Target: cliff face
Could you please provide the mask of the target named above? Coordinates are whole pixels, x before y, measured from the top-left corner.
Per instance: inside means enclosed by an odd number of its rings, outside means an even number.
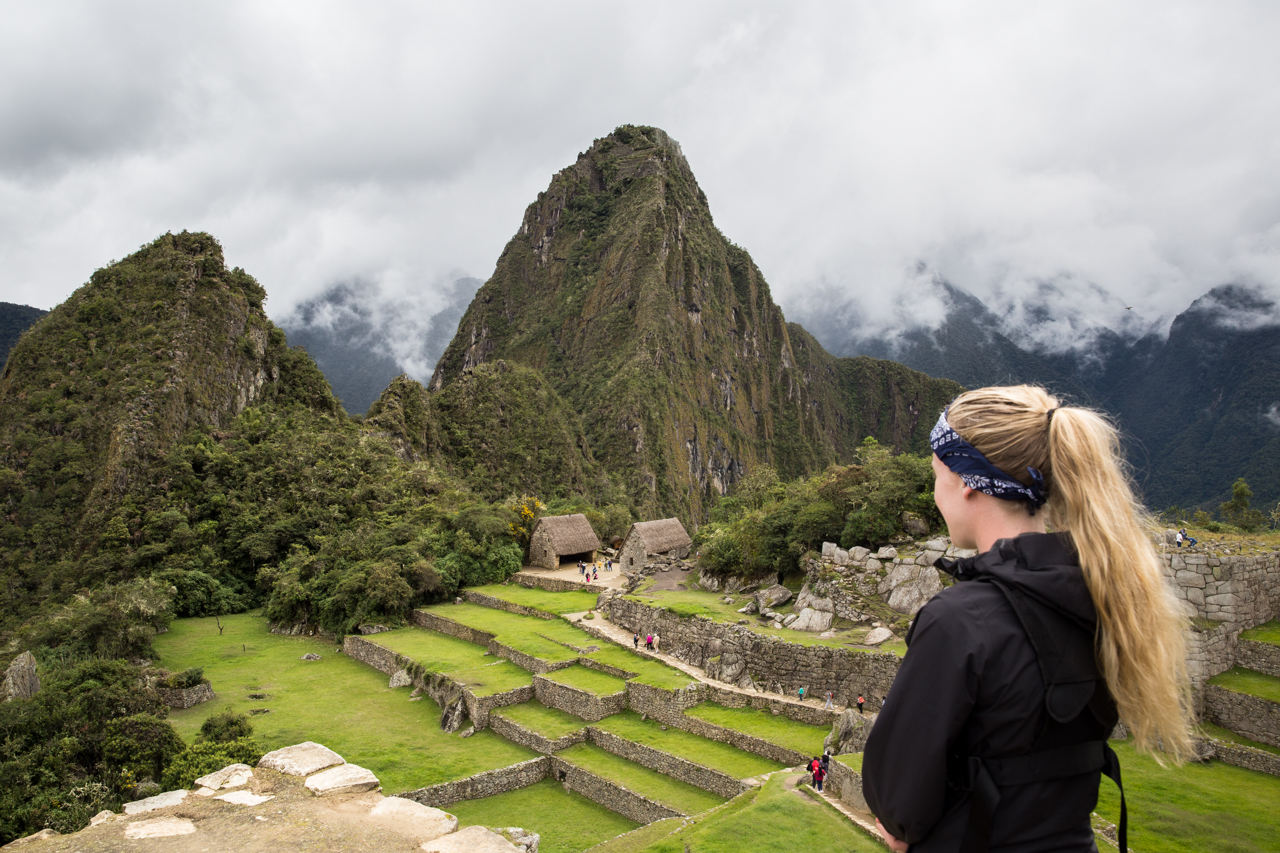
[[[6,564],[28,584],[49,583],[50,565],[97,548],[105,523],[147,475],[148,467],[195,426],[223,426],[249,406],[268,399],[290,398],[315,408],[340,412],[325,382],[305,354],[291,350],[263,312],[264,290],[245,271],[225,268],[220,245],[206,234],[167,234],[126,259],[99,270],[65,302],[36,323],[13,348],[0,381],[0,499],[6,508],[0,536]],[[67,569],[66,583],[80,585],[79,570]]]
[[[601,140],[560,173],[526,211],[519,232],[506,246],[492,278],[481,287],[438,365],[430,387],[441,390],[479,364],[500,358],[538,369],[582,418],[594,455],[623,482],[643,514],[675,514],[694,522],[704,517],[709,497],[725,492],[756,464],[772,464],[787,478],[851,457],[855,446],[869,433],[900,450],[923,448],[935,414],[961,387],[883,361],[833,358],[797,326],[788,326],[752,258],[717,231],[706,200],[677,144],[658,128],[623,127]]]

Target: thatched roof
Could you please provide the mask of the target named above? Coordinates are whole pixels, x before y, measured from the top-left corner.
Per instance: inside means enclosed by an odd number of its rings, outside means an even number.
[[[597,550],[601,547],[599,540],[585,515],[580,513],[560,516],[544,516],[537,521],[532,535],[536,535],[540,529],[549,532],[552,550],[558,555],[576,554]]]
[[[643,541],[645,552],[650,554],[663,553],[676,548],[691,546],[692,542],[691,538],[678,518],[669,518],[660,520],[633,523],[627,535],[629,539],[633,533]]]

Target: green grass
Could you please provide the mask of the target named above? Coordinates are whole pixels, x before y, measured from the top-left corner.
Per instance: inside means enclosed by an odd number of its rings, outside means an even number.
[[[863,753],[859,752],[833,756],[833,759],[855,771],[861,772],[863,760]]]
[[[624,759],[591,744],[582,743],[557,753],[558,757],[655,801],[688,815],[697,814],[725,802],[724,798]]]
[[[580,794],[566,791],[561,784],[550,778],[528,787],[478,800],[462,801],[449,806],[447,810],[459,818],[460,826],[478,825],[490,827],[518,826],[541,835],[539,849],[541,853],[578,853],[586,848],[637,828],[639,824],[598,805]]]
[[[662,725],[655,719],[643,720],[635,711],[626,711],[606,718],[594,726],[636,743],[642,744],[675,756],[725,773],[737,779],[745,778],[782,769],[782,764],[748,753],[726,744],[670,727],[663,731]]]
[[[1280,678],[1239,667],[1235,667],[1212,678],[1208,682],[1234,692],[1255,696],[1280,704]]]
[[[584,728],[586,724],[582,719],[553,708],[545,706],[536,700],[501,708],[491,712],[504,717],[521,726],[545,737],[554,740]]]
[[[1250,640],[1280,646],[1280,620],[1275,620],[1245,631],[1240,635],[1241,639]]]
[[[1211,736],[1228,742],[1250,747],[1275,754],[1280,755],[1280,748],[1251,740],[1230,730],[1208,722],[1200,722],[1199,727],[1205,735]]]
[[[470,588],[472,591],[558,615],[594,610],[599,593],[583,591],[552,592],[538,588],[529,588],[513,583],[505,585],[496,584]]]
[[[798,722],[781,715],[774,716],[771,711],[746,708],[729,708],[707,702],[703,702],[686,711],[687,715],[764,740],[809,755],[821,755],[823,742],[830,729]]]
[[[466,685],[479,697],[531,685],[532,675],[511,662],[493,657],[482,647],[454,637],[418,628],[405,628],[366,637],[366,639],[421,664],[429,671],[446,673],[455,680]]]
[[[754,615],[746,616],[736,611],[750,600],[750,596],[735,596],[732,604],[723,603],[724,594],[695,590],[642,590],[626,598],[652,606],[666,608],[684,618],[702,616],[720,623],[733,624],[745,618],[749,629],[756,633],[804,646],[822,646],[847,649],[851,651],[882,651],[902,656],[907,650],[904,642],[885,643],[873,649],[855,648],[872,628],[868,626],[858,626],[838,618],[833,625],[837,633],[831,637],[821,637],[817,634],[785,628],[774,629]],[[774,610],[783,614],[794,611],[790,603]]]
[[[559,643],[566,643],[576,648],[599,647],[599,651],[589,654],[596,660],[637,674],[636,681],[671,690],[683,688],[693,679],[682,672],[659,662],[645,658],[608,641],[597,639],[564,620],[547,620],[491,609],[468,603],[435,605],[424,609],[429,612],[495,635],[498,642],[545,661],[554,662],[576,659],[579,654]],[[563,595],[569,593],[547,593],[551,595]]]
[[[1168,770],[1161,769],[1152,758],[1137,754],[1130,743],[1112,743],[1121,761],[1129,812],[1129,845],[1142,853],[1259,853],[1275,850],[1280,832],[1280,778],[1214,761]],[[1114,784],[1103,776],[1097,812],[1114,823],[1119,815],[1119,796]]]
[[[624,679],[578,665],[547,673],[543,676],[550,680],[592,693],[597,696],[607,696],[626,691],[626,683]]]
[[[828,805],[785,789],[785,774],[778,774],[762,788],[747,791],[722,808],[684,822],[664,821],[597,847],[592,853],[733,853],[748,850],[776,853],[813,853],[817,851],[840,851],[844,853],[884,853],[884,848]]]
[[[156,637],[154,643],[162,664],[173,671],[201,666],[217,694],[216,700],[171,714],[169,720],[181,736],[190,743],[205,719],[229,706],[241,714],[252,708],[270,708],[270,713],[251,716],[256,738],[269,750],[310,740],[329,746],[349,761],[374,771],[389,794],[460,778],[533,758],[537,754],[484,730],[465,740],[439,730],[439,708],[428,698],[409,702],[409,688],[387,689],[388,676],[335,651],[331,641],[270,634],[265,619],[249,614],[220,617],[225,630],[220,636],[213,618],[174,620],[168,633]],[[319,662],[298,659],[308,651],[321,655]],[[250,693],[267,693],[268,699],[248,699]]]

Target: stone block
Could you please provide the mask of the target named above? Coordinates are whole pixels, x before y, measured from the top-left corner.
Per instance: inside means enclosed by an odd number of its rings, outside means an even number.
[[[848,564],[849,560],[849,552],[843,549],[836,548],[833,560],[837,566],[844,566]]]
[[[252,770],[247,764],[233,764],[195,780],[196,785],[215,790],[239,786],[247,783],[252,777]]]
[[[867,559],[871,552],[867,548],[860,546],[856,546],[850,552],[850,558],[852,562],[861,563]]]
[[[830,542],[822,542],[821,555],[824,559],[834,559],[836,551],[838,547],[836,543]]]
[[[950,540],[945,537],[941,537],[928,540],[925,544],[926,550],[937,551],[945,553],[950,546]]]
[[[1206,584],[1204,576],[1199,573],[1183,569],[1176,572],[1175,577],[1179,585],[1186,587],[1191,587],[1204,588]]]
[[[1203,591],[1197,588],[1189,587],[1184,590],[1186,599],[1199,607],[1205,604]]]
[[[306,779],[305,786],[317,796],[329,796],[348,793],[358,793],[371,790],[379,786],[379,781],[371,771],[354,764],[345,763],[312,775]]]
[[[878,560],[891,560],[898,557],[898,552],[896,548],[887,545],[881,547],[875,555]]]
[[[345,763],[341,756],[324,746],[313,742],[305,742],[269,752],[258,762],[257,767],[271,769],[291,776],[308,776],[326,768]]]
[[[125,815],[133,815],[181,804],[189,793],[186,789],[166,792],[145,799],[124,804],[123,810]]]
[[[805,608],[800,613],[795,621],[787,627],[793,630],[813,632],[820,632],[828,630],[832,623],[834,615],[832,612],[822,611],[810,608]]]

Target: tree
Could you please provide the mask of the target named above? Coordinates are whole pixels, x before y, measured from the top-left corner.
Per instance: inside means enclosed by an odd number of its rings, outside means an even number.
[[[1232,499],[1220,505],[1219,511],[1224,521],[1246,531],[1252,531],[1260,528],[1268,521],[1261,511],[1250,508],[1250,500],[1253,496],[1253,492],[1243,478],[1238,478],[1232,486]]]

